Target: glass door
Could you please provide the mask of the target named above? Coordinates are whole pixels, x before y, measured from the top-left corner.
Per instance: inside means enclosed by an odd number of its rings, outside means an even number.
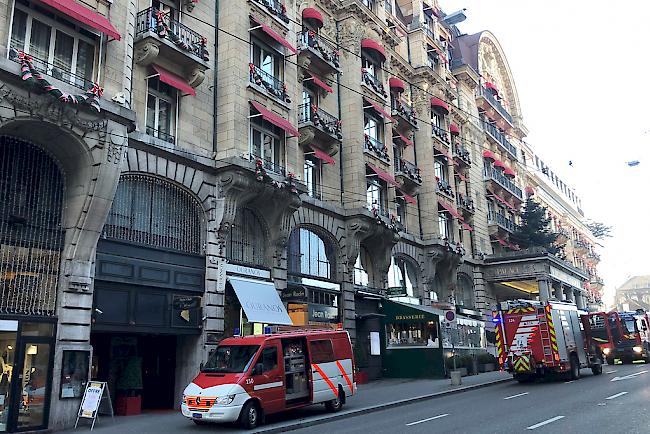
[[[16,430],[38,429],[47,426],[47,412],[50,390],[50,377],[49,373],[51,350],[50,344],[36,341],[23,341],[21,349],[24,351],[22,361],[21,370],[18,376],[20,398],[16,424]]]
[[[0,320],[0,432],[5,432],[8,430],[9,416],[11,412],[10,400],[11,398],[12,374],[16,356],[16,342],[18,325],[17,321],[10,321]]]

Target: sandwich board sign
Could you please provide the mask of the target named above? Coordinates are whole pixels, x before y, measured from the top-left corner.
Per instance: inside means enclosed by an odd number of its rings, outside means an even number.
[[[75,430],[80,418],[88,419],[92,419],[91,431],[93,430],[102,402],[107,402],[109,409],[109,413],[112,417],[114,416],[107,384],[106,382],[92,381],[88,381],[84,392],[78,412],[77,419],[75,423]]]

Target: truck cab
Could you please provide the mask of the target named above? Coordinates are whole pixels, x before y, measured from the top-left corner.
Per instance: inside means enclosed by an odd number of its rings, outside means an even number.
[[[615,345],[606,357],[609,364],[613,364],[618,360],[624,363],[637,361],[641,360],[646,362],[650,362],[650,334],[648,330],[650,323],[647,312],[641,311],[636,311],[632,312],[613,312],[609,313],[611,322],[616,325],[615,334]]]

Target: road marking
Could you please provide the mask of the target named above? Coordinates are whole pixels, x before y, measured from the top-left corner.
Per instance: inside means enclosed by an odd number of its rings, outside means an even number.
[[[613,370],[611,371],[607,371],[604,373],[608,374],[612,374],[618,372],[618,370]]]
[[[608,400],[611,400],[616,398],[627,394],[629,392],[621,392],[614,395],[610,396],[604,399]]]
[[[527,426],[527,430],[533,430],[540,427],[556,421],[561,419],[565,417],[566,416],[557,416],[539,423],[528,427]]]
[[[620,377],[617,376],[613,378],[610,380],[611,382],[624,380],[633,378],[640,375],[644,374],[648,372],[648,370],[644,370],[636,373]]]
[[[571,381],[566,381],[565,384],[570,384],[574,382],[576,380],[569,380]]]
[[[425,419],[409,423],[406,424],[406,426],[411,426],[426,422],[444,417],[448,416],[450,414],[442,414],[440,415]]]
[[[505,400],[507,400],[522,396],[527,395],[530,393],[528,392],[523,392],[525,393],[520,393],[515,395],[503,398]]]

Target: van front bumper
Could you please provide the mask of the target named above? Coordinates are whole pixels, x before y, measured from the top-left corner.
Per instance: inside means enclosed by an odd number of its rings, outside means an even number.
[[[181,404],[181,410],[183,415],[191,419],[207,421],[208,422],[234,422],[238,420],[242,407],[241,405],[225,406],[219,406],[215,405],[206,412],[191,411],[185,404]]]

